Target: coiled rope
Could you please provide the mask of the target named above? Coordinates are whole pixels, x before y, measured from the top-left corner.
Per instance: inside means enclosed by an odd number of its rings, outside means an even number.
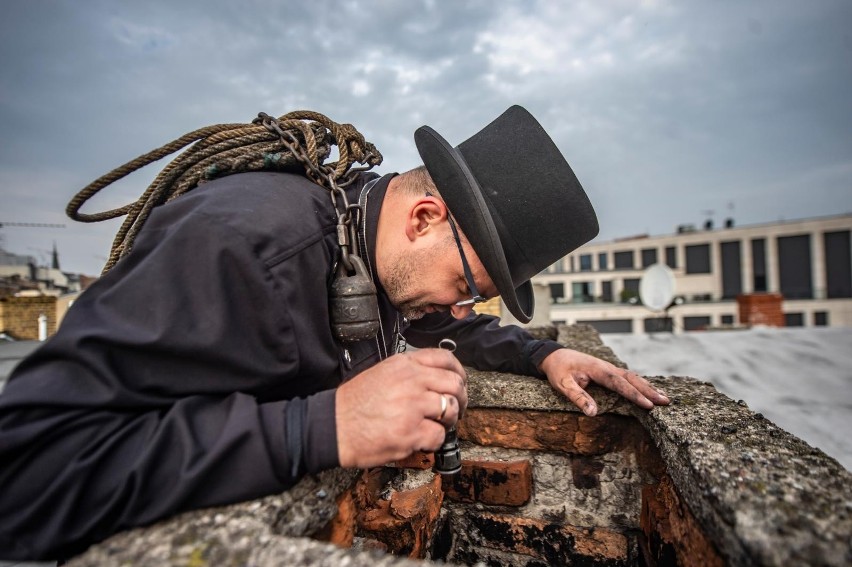
[[[294,111],[275,119],[261,112],[252,124],[222,124],[209,126],[190,132],[107,173],[86,186],[72,198],[66,208],[66,215],[79,222],[97,222],[127,215],[115,238],[103,274],[112,268],[119,259],[129,253],[135,239],[153,208],[189,191],[206,181],[229,174],[250,171],[270,170],[304,173],[313,181],[333,191],[350,183],[360,173],[382,163],[382,154],[350,124],[340,124],[319,113],[308,111]],[[115,209],[89,214],[80,213],[80,208],[99,191],[137,170],[190,145],[165,167],[137,200]],[[332,145],[338,146],[338,160],[327,164],[323,162],[330,156]],[[356,161],[364,167],[352,168]]]

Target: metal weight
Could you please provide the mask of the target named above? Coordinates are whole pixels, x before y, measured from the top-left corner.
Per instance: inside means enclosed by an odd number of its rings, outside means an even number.
[[[373,338],[377,335],[380,324],[376,288],[369,275],[363,260],[357,255],[349,254],[348,258],[354,269],[354,274],[349,275],[342,261],[338,268],[335,278],[331,285],[329,296],[332,329],[335,336],[342,341],[349,342],[364,340]]]

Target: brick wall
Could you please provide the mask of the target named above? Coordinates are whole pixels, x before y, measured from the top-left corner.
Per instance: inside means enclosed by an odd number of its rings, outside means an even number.
[[[475,372],[468,375],[472,403],[457,428],[463,463],[459,474],[442,476],[432,471],[435,456],[427,453],[364,472],[336,520],[336,528],[321,535],[323,541],[342,541],[361,548],[378,549],[397,556],[468,565],[477,564],[519,566],[566,565],[623,566],[669,564],[692,565],[719,565],[719,554],[673,486],[653,439],[634,416],[604,413],[591,419],[555,396],[545,382],[517,377],[497,388],[500,392],[485,393],[507,377]],[[600,340],[583,340],[588,330],[577,328],[577,337],[558,336],[585,351],[622,365],[609,350],[601,350]],[[525,392],[521,408],[507,402],[507,391]]]
[[[761,293],[759,294],[742,294],[737,296],[740,323],[747,326],[764,325],[762,326],[785,327],[784,315],[782,309],[783,295],[776,293]]]
[[[470,408],[458,426],[463,461],[459,474],[443,476],[433,473],[434,455],[418,452],[409,459],[365,471],[353,489],[339,499],[339,514],[317,539],[365,549],[378,549],[397,556],[470,565],[480,562],[489,565],[533,566],[546,565],[652,565],[676,559],[676,564],[721,565],[719,555],[672,486],[659,455],[646,430],[632,417],[609,415],[589,418],[573,411],[529,411],[495,408]]]
[[[12,296],[0,299],[0,330],[20,340],[38,340],[38,317],[43,314],[47,316],[47,326],[48,336],[55,333],[57,324],[56,297],[50,296],[16,297]]]

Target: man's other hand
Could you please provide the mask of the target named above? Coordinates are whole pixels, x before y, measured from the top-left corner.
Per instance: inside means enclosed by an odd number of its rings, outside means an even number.
[[[363,468],[381,465],[407,457],[415,451],[436,451],[443,442],[446,428],[455,424],[467,405],[466,376],[462,365],[449,351],[437,349],[425,349],[392,356],[341,385],[336,392],[336,427],[340,466]]]
[[[644,409],[651,409],[656,405],[667,405],[670,401],[664,394],[658,391],[645,379],[634,372],[619,368],[598,358],[570,349],[560,349],[547,356],[538,367],[545,374],[553,388],[567,397],[589,417],[597,414],[597,404],[584,389],[593,382],[616,392]]]

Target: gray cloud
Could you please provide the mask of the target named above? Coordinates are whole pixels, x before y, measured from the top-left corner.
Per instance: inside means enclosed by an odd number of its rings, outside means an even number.
[[[686,4],[667,0],[557,3],[531,0],[507,2],[351,2],[203,1],[9,0],[0,27],[0,222],[67,222],[65,230],[0,229],[6,247],[20,253],[49,248],[56,239],[66,269],[97,272],[118,224],[82,225],[63,220],[64,203],[82,186],[114,167],[202,125],[249,121],[260,110],[276,115],[304,107],[356,125],[386,156],[380,172],[412,168],[418,160],[410,134],[426,122],[457,144],[514,103],[524,104],[541,120],[574,167],[599,212],[603,239],[643,232],[666,233],[682,222],[703,222],[705,211],[734,216],[740,224],[852,211],[852,31],[852,4],[842,0],[809,3],[792,0],[721,1]],[[98,197],[94,208],[111,208],[137,197],[164,162],[137,173]]]

